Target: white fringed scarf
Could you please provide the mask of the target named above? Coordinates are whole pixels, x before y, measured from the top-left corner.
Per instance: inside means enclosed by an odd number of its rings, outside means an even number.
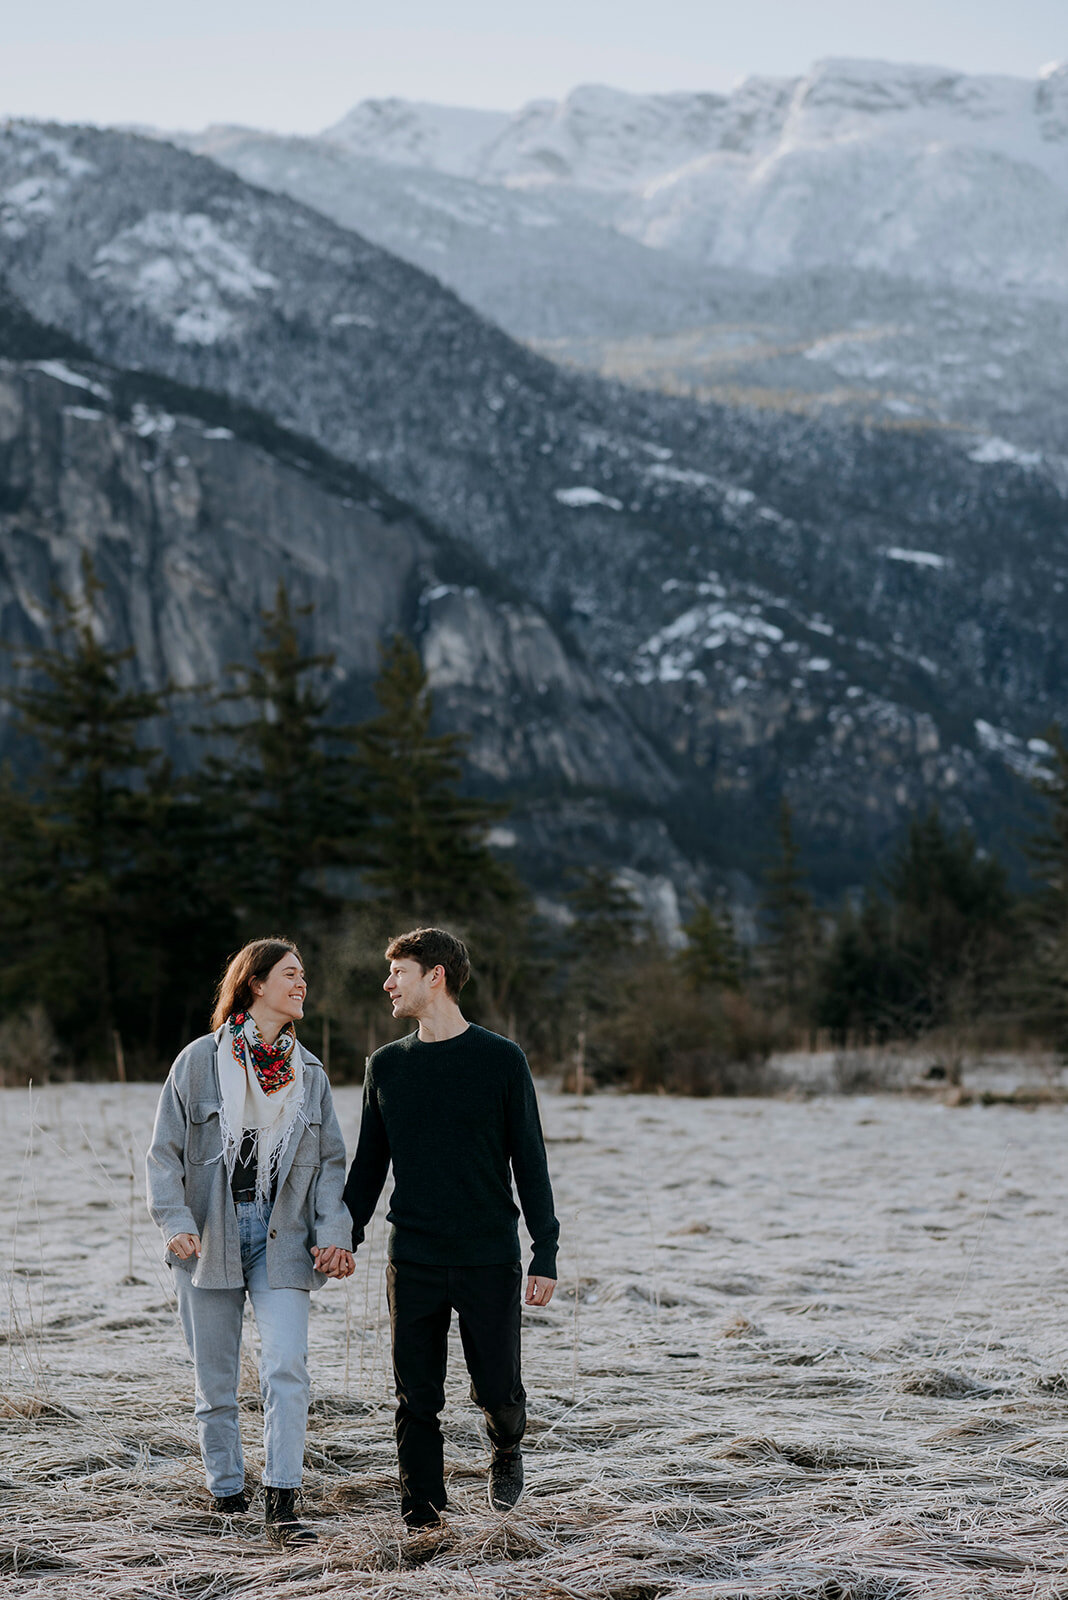
[[[253,1067],[254,1050],[263,1052],[263,1042],[251,1014],[245,1014],[237,1052],[230,1019],[215,1032],[221,1105],[220,1116],[223,1160],[231,1180],[245,1133],[254,1133],[257,1169],[256,1202],[261,1209],[267,1209],[281,1162],[294,1131],[302,1122],[304,1065],[300,1045],[287,1029],[275,1043],[285,1045],[287,1033],[293,1042],[287,1054],[287,1081],[275,1091],[266,1091]],[[243,1044],[244,1061],[239,1053]]]

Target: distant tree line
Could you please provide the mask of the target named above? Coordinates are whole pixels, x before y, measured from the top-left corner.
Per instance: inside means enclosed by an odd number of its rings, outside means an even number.
[[[573,878],[564,922],[539,918],[528,889],[486,841],[503,808],[464,792],[464,738],[432,731],[432,701],[418,651],[400,636],[383,646],[376,688],[379,712],[356,726],[332,722],[324,687],[333,659],[302,647],[308,619],[280,586],[251,664],[232,667],[226,686],[198,690],[204,755],[194,771],[177,773],[159,743],[177,691],[130,688],[132,652],[107,649],[97,624],[100,584],[86,562],[81,598],[59,596],[48,643],[20,660],[19,684],[6,695],[27,759],[0,777],[0,1080],[19,1081],[60,1069],[156,1076],[184,1041],[204,1030],[216,979],[228,955],[247,938],[278,932],[299,941],[311,975],[310,1005],[302,1035],[339,1076],[359,1074],[365,1054],[397,1031],[381,998],[383,945],[400,927],[435,920],[470,937],[476,972],[464,1003],[485,1024],[520,1036],[541,1065],[560,1067],[576,1089],[595,1082],[696,1093],[754,1090],[772,1049],[817,1040],[868,1043],[1011,1023],[1017,1032],[1068,1052],[1068,747],[1054,729],[1049,768],[1036,783],[1047,821],[1028,847],[1034,886],[1021,896],[967,829],[949,829],[934,809],[918,817],[863,896],[830,913],[811,898],[786,801],[762,887],[757,941],[741,942],[726,904],[692,906],[681,950],[664,945],[616,874],[594,867]]]

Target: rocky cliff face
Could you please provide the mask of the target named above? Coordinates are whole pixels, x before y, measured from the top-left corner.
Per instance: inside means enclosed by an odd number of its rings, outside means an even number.
[[[498,784],[511,778],[578,849],[593,805],[598,833],[648,862],[648,873],[686,881],[685,860],[713,873],[757,861],[780,786],[790,792],[827,888],[859,879],[914,805],[934,798],[991,836],[1016,813],[1020,777],[1042,760],[1042,726],[1068,712],[1068,665],[1060,619],[1068,570],[1064,465],[987,433],[917,426],[908,419],[837,427],[792,414],[698,405],[577,380],[518,347],[426,276],[291,200],[254,189],[206,160],[132,135],[20,125],[0,133],[0,261],[23,300],[117,368],[142,367],[260,409],[359,477],[361,516],[392,499],[423,519],[431,569],[404,590],[448,715],[472,729],[480,772]],[[343,540],[344,510],[302,507],[272,537],[266,565],[310,561],[324,586],[324,645],[332,649],[345,625],[327,589],[357,583],[363,547]],[[236,498],[219,482],[208,522],[224,545],[246,548],[239,512],[256,501],[251,457]],[[166,476],[127,466],[127,477],[169,485],[167,506],[194,505],[204,486],[182,488],[197,451],[170,444]],[[390,611],[355,600],[365,663]],[[179,435],[145,416],[141,434],[134,451]],[[627,820],[633,806],[665,826],[635,837]],[[458,564],[464,551],[486,578],[447,570],[446,541]],[[105,528],[113,514],[96,489],[84,497]],[[49,457],[42,480],[64,478],[66,457]],[[168,615],[160,588],[140,608]],[[28,422],[10,433],[14,461]]]
[[[556,838],[572,824],[555,816],[551,799],[573,791],[604,790],[657,807],[674,791],[674,780],[599,677],[568,653],[536,607],[453,579],[455,562],[421,519],[385,504],[358,481],[327,483],[308,463],[302,467],[203,418],[135,397],[144,381],[99,366],[54,358],[0,364],[0,626],[13,652],[0,658],[0,683],[17,674],[19,651],[36,648],[46,639],[48,596],[57,587],[80,593],[82,551],[88,551],[105,586],[102,617],[111,644],[134,651],[138,677],[145,686],[190,690],[225,685],[231,663],[249,659],[258,612],[272,604],[281,579],[296,604],[315,606],[310,647],[336,657],[325,682],[340,716],[369,712],[379,644],[400,629],[419,641],[435,691],[440,725],[470,734],[472,778],[487,790],[518,799],[513,845],[526,837],[523,797],[539,797],[537,829]],[[177,696],[174,727],[160,732],[179,759],[191,759],[197,743],[187,724],[203,719],[202,709]],[[546,877],[559,876],[568,854],[560,841]],[[0,722],[0,749],[18,758],[9,730]]]

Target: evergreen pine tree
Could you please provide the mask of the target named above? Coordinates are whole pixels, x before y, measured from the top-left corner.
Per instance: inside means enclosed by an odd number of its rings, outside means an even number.
[[[251,706],[251,715],[239,722],[217,722],[205,731],[226,743],[226,756],[213,755],[206,761],[200,796],[219,821],[218,845],[249,937],[275,932],[303,937],[338,910],[341,898],[327,885],[328,870],[353,866],[359,859],[362,818],[354,758],[355,730],[328,722],[328,697],[313,681],[333,666],[333,655],[304,652],[297,625],[312,609],[292,607],[284,583],[279,583],[274,606],[261,612],[262,638],[251,666],[233,666],[234,686],[215,697],[215,704]]]
[[[160,953],[173,932],[166,924],[167,885],[179,865],[165,847],[171,792],[159,753],[145,738],[150,724],[163,713],[166,694],[123,686],[133,650],[110,650],[100,641],[97,620],[102,587],[86,557],[81,599],[60,595],[53,620],[53,641],[24,660],[30,684],[8,692],[18,728],[38,757],[25,786],[18,789],[8,773],[0,806],[0,933],[8,953],[0,978],[0,1003],[11,1009],[39,1000],[65,1043],[80,1055],[112,1059],[117,1032],[146,1045],[146,1018],[159,1010],[163,977]]]
[[[464,739],[456,733],[432,734],[432,699],[422,661],[412,643],[398,635],[381,651],[381,668],[375,690],[382,712],[357,730],[368,824],[365,842],[365,882],[405,920],[438,923],[467,919],[517,907],[523,892],[512,870],[495,857],[485,842],[490,825],[504,813],[502,807],[460,792]]]
[[[1049,805],[1046,825],[1026,846],[1036,891],[1023,905],[1023,919],[1032,941],[1025,967],[1025,999],[1031,1016],[1040,1019],[1062,1053],[1068,1055],[1068,744],[1061,729],[1052,728],[1047,736],[1053,752],[1052,770],[1034,781],[1034,788]]]
[[[582,871],[575,886],[567,895],[568,904],[575,918],[569,941],[576,961],[582,965],[598,966],[634,950],[640,941],[644,932],[640,906],[629,888],[609,868],[589,867]]]
[[[824,958],[819,967],[816,1006],[816,1025],[830,1029],[837,1041],[864,1044],[914,1033],[920,1021],[920,1004],[911,963],[894,944],[889,907],[877,894],[868,892],[859,911],[848,903],[839,915]]]
[[[794,836],[792,808],[784,794],[780,803],[777,827],[779,852],[765,871],[761,909],[765,932],[762,956],[772,1000],[786,1009],[795,1020],[806,1023],[810,1020],[819,931],[816,914],[800,863],[800,851]]]
[[[693,989],[724,989],[737,990],[741,988],[742,957],[729,915],[725,912],[718,913],[703,900],[696,907],[692,915],[683,927],[687,942],[679,956],[679,963]]]
[[[911,822],[907,838],[892,861],[885,879],[891,902],[893,946],[903,988],[910,993],[914,1027],[966,1022],[988,1006],[1008,970],[1013,954],[1013,902],[1001,862],[980,852],[973,834],[965,826],[950,834],[935,807]]]

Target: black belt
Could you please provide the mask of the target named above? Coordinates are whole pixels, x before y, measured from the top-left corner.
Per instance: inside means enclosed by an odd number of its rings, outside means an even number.
[[[235,1203],[254,1203],[257,1199],[257,1194],[255,1189],[250,1188],[232,1191],[232,1196]]]

